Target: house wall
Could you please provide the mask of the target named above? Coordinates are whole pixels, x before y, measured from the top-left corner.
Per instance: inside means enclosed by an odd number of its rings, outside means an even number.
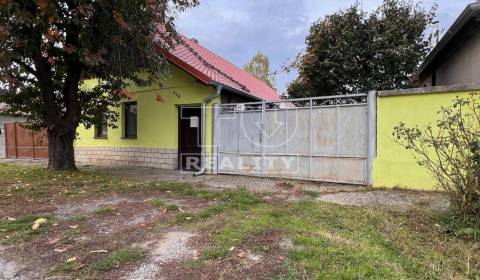
[[[432,86],[433,76],[435,72],[435,86],[459,85],[464,84],[478,84],[480,80],[480,32],[476,31],[469,37],[459,43],[456,48],[449,50],[447,55],[441,55],[438,59],[442,63],[433,68],[433,69],[423,74],[420,84],[427,86]]]
[[[449,56],[445,60],[437,69],[436,73],[437,85],[440,86],[445,85],[468,84],[472,84],[480,82],[480,32],[477,31],[473,36],[469,38],[457,49],[451,51]]]
[[[462,87],[438,87],[407,90],[379,92],[377,100],[377,155],[374,163],[373,172],[374,186],[379,187],[391,187],[396,186],[417,189],[425,189],[430,190],[434,189],[436,184],[433,178],[424,167],[419,166],[416,162],[412,153],[394,141],[392,134],[395,128],[400,122],[404,122],[409,127],[419,126],[420,128],[424,127],[428,124],[434,124],[439,117],[437,113],[441,107],[450,105],[457,96],[462,97],[466,97],[473,92],[480,92],[480,86],[473,87]]]
[[[162,90],[157,86],[140,88],[132,87],[128,89],[135,94],[132,100],[137,100],[137,139],[123,139],[123,116],[121,107],[114,109],[120,111],[120,118],[116,125],[117,129],[108,128],[108,139],[95,139],[94,134],[94,128],[88,129],[81,127],[77,130],[78,138],[75,142],[76,158],[78,162],[99,164],[143,166],[171,169],[177,169],[178,165],[178,105],[195,105],[199,106],[205,97],[215,94],[215,88],[199,83],[191,76],[172,64],[171,69],[171,77],[162,82]],[[211,153],[213,131],[212,126],[213,108],[208,108],[206,122],[207,152]],[[209,104],[212,105],[220,102],[219,97]]]
[[[4,123],[19,122],[24,121],[24,118],[14,117],[4,115],[0,115],[0,158],[5,158],[6,156],[5,137],[5,128]]]

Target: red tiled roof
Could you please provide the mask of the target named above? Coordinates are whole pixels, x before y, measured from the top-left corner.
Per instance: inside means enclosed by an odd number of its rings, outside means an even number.
[[[280,98],[276,91],[265,83],[244,70],[239,68],[233,64],[205,48],[196,42],[180,34],[179,42],[174,49],[166,54],[166,58],[204,83],[209,84],[215,82],[259,99],[271,101],[278,101]]]

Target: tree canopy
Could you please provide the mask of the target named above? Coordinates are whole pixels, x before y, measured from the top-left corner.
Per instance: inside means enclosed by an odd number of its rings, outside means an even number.
[[[275,89],[275,73],[270,70],[270,64],[268,56],[263,53],[258,51],[256,55],[252,58],[250,62],[244,65],[244,70],[250,73],[259,79],[267,83],[270,87]]]
[[[309,34],[306,39],[306,49],[304,53],[299,55],[291,67],[296,68],[299,73],[298,78],[289,85],[288,94],[291,98],[324,95],[349,94],[378,90],[410,87],[412,76],[419,64],[430,50],[430,44],[426,32],[435,17],[436,6],[429,10],[424,9],[419,5],[405,0],[384,0],[383,4],[371,13],[366,13],[356,4],[345,10],[339,11],[316,22],[311,26]]]
[[[73,145],[77,127],[81,124],[89,127],[106,118],[111,123],[119,117],[111,108],[117,106],[121,99],[130,96],[126,91],[127,81],[142,86],[161,80],[168,72],[167,61],[160,50],[167,50],[174,44],[176,36],[174,21],[174,14],[198,4],[198,0],[62,0],[2,0],[0,4],[0,102],[7,103],[7,113],[24,115],[34,127],[47,129],[49,143],[49,167],[56,169],[75,169]],[[93,78],[99,83],[89,88],[81,86],[83,82]]]

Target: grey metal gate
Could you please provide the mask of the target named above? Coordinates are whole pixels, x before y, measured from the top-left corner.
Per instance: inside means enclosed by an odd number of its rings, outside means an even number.
[[[375,146],[375,91],[368,95],[364,94],[286,100],[278,102],[260,102],[233,104],[223,104],[215,108],[214,137],[214,168],[217,173],[300,179],[355,184],[369,184],[371,180],[371,169]]]

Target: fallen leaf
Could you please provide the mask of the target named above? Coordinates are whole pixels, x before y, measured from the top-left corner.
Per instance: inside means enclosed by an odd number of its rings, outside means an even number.
[[[236,247],[233,247],[229,248],[229,251],[233,251],[235,248]]]
[[[8,217],[6,218],[10,221],[16,221],[16,219],[12,217]]]
[[[77,260],[77,257],[72,257],[66,260],[68,261],[65,262],[69,263],[73,262]]]
[[[64,252],[69,249],[67,248],[69,247],[65,247],[61,248],[55,248],[54,251],[59,253]]]
[[[93,250],[95,251],[91,251],[90,254],[97,253],[108,253],[108,251],[106,250]]]
[[[43,218],[40,218],[36,220],[32,226],[32,229],[35,230],[39,228],[41,224],[45,223],[46,221],[47,223],[47,219]]]
[[[237,256],[240,258],[245,258],[246,257],[246,253],[242,251],[243,252],[240,252]]]
[[[75,270],[78,271],[85,267],[85,264],[81,263],[75,267]]]
[[[74,226],[69,226],[69,228],[74,229],[78,228],[79,225],[72,225]]]
[[[55,238],[50,240],[46,243],[49,245],[53,245],[57,243],[59,240],[60,242],[60,238]]]
[[[191,220],[193,218],[191,217],[185,217],[186,220]]]

